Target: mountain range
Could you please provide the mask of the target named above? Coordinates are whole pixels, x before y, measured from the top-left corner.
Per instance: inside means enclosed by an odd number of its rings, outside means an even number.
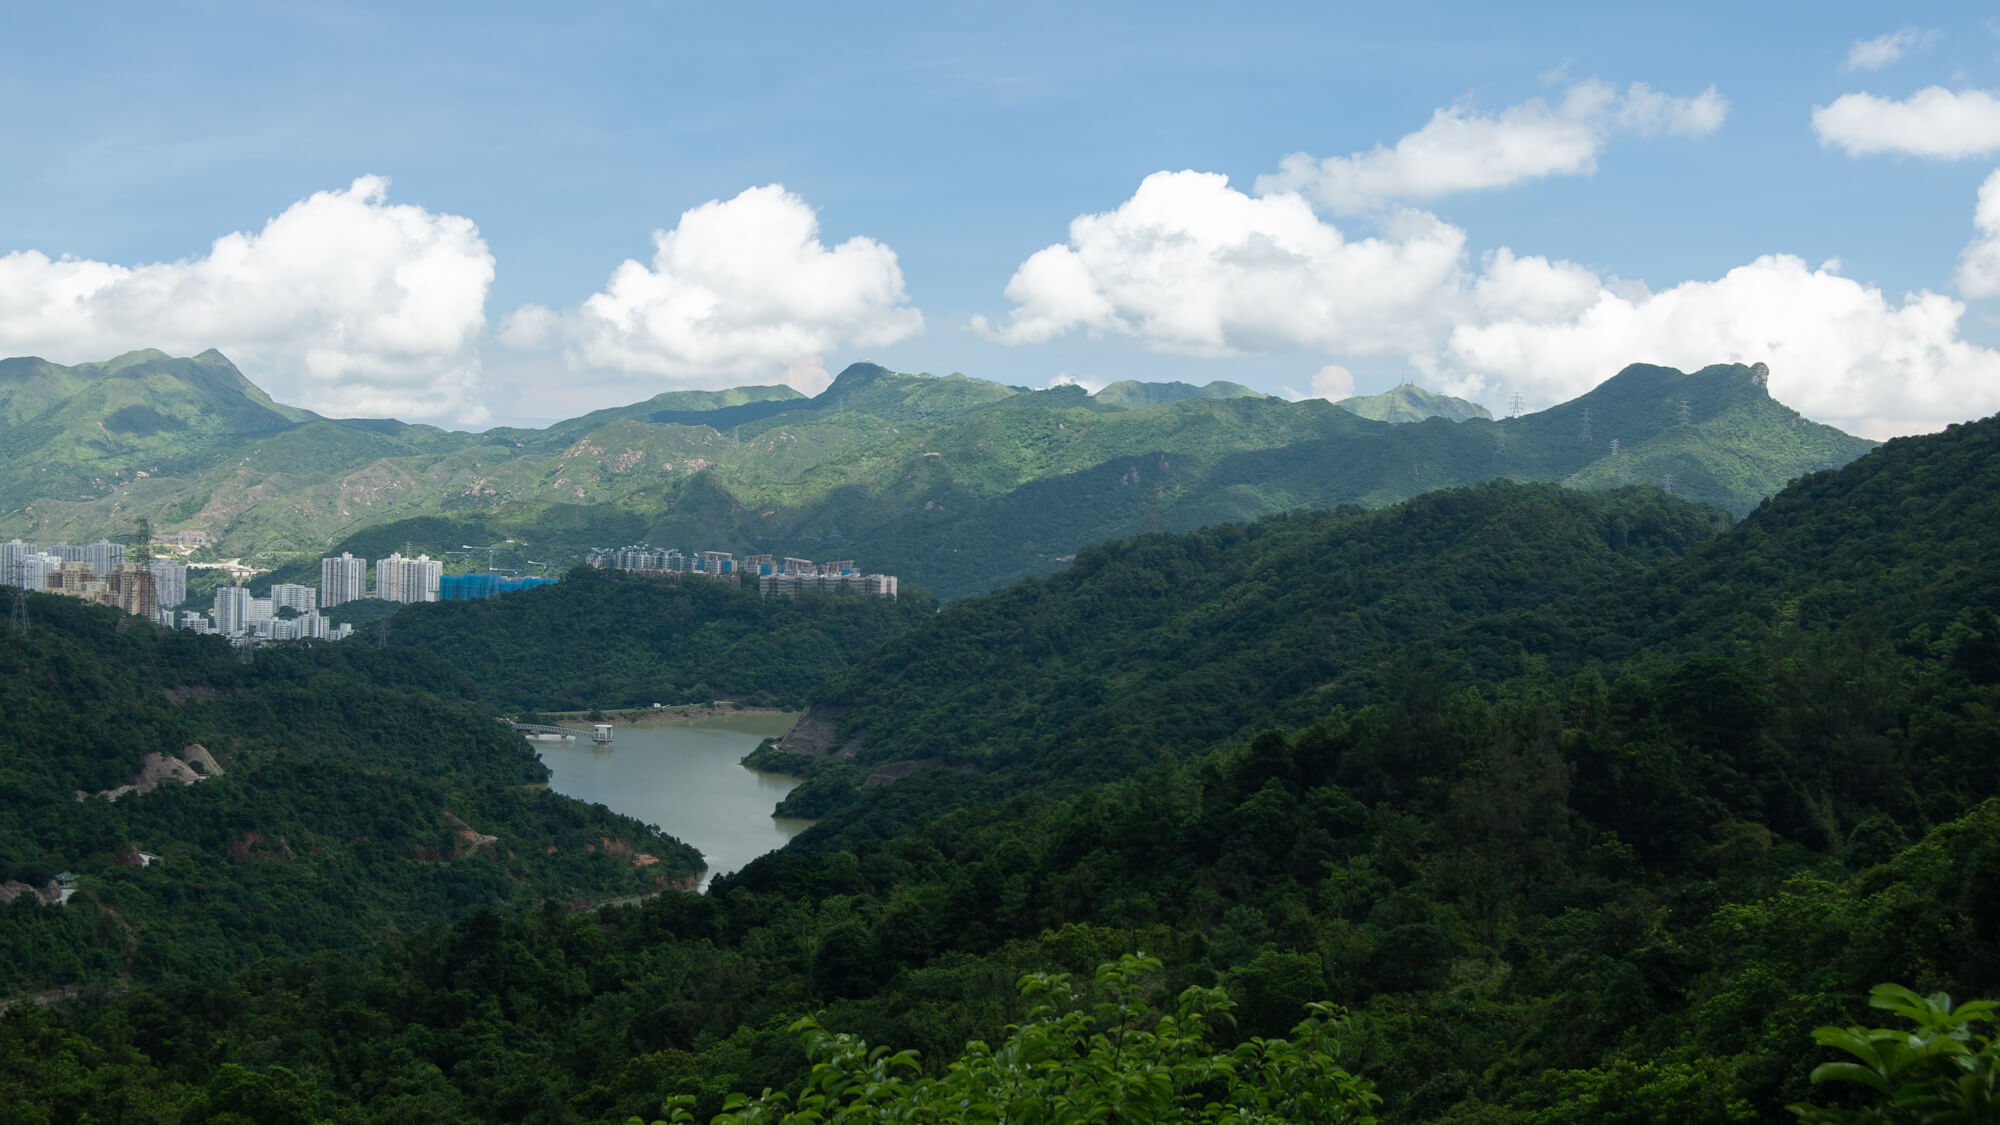
[[[203,530],[224,554],[280,561],[348,549],[370,555],[407,544],[436,552],[471,543],[505,543],[500,565],[573,560],[585,547],[633,542],[817,557],[848,557],[954,600],[1058,568],[1082,546],[1147,530],[1182,530],[1302,508],[1387,504],[1429,490],[1499,478],[1563,482],[1589,490],[1642,482],[1742,515],[1795,476],[1851,461],[1873,443],[1809,421],[1769,396],[1761,367],[1722,365],[1691,372],[1634,364],[1580,398],[1536,413],[1492,420],[1476,405],[1410,387],[1342,402],[1287,401],[1229,383],[1116,383],[1093,395],[1074,385],[1035,391],[959,375],[912,375],[856,363],[810,399],[785,386],[673,392],[539,428],[458,432],[388,420],[332,419],[274,402],[215,350],[185,359],[147,350],[70,368],[31,358],[0,361],[0,535],[73,540],[126,533],[144,516],[157,531]]]

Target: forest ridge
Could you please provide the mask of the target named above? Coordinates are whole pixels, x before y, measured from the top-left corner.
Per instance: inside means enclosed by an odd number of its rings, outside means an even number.
[[[504,541],[514,562],[576,560],[587,548],[641,541],[783,555],[814,554],[825,544],[950,600],[1056,570],[1083,546],[1152,529],[1185,530],[1303,508],[1378,506],[1434,489],[1507,477],[1596,489],[1644,482],[1742,515],[1795,476],[1851,461],[1872,444],[1809,421],[1769,397],[1758,368],[1724,365],[1690,373],[1635,364],[1576,400],[1536,413],[1493,420],[1476,407],[1407,387],[1362,400],[1288,402],[1232,384],[1118,383],[1092,395],[1073,385],[1033,391],[958,375],[910,375],[855,363],[812,399],[783,386],[673,392],[533,430],[498,428],[474,435],[384,420],[335,420],[275,403],[215,351],[184,359],[146,351],[68,368],[33,359],[0,360],[0,534],[40,540],[124,535],[142,514],[161,532],[202,531],[227,555],[309,559],[347,549],[372,558],[407,543],[435,552]]]

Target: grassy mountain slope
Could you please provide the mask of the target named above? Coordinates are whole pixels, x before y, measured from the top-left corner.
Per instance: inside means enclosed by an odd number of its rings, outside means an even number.
[[[540,430],[504,429],[489,431],[488,435],[509,439],[529,448],[546,449],[565,446],[614,420],[625,419],[664,425],[707,424],[717,429],[726,429],[791,408],[806,397],[786,385],[745,387],[719,391],[667,391],[638,403],[587,413]]]
[[[1492,415],[1482,406],[1465,400],[1429,391],[1411,384],[1404,384],[1373,396],[1356,396],[1337,401],[1335,405],[1368,419],[1396,423],[1420,421],[1432,417],[1441,417],[1448,421],[1462,421],[1474,418],[1491,419]]]
[[[1156,405],[1188,398],[1216,398],[1261,397],[1261,393],[1240,384],[1218,380],[1199,386],[1177,381],[1158,383],[1123,380],[1106,385],[1091,396],[1098,402],[1127,408]]]
[[[1810,423],[1770,399],[1748,367],[1716,367],[1692,374],[1636,365],[1578,400],[1529,417],[1389,425],[1315,399],[1293,404],[1214,383],[1204,389],[1152,383],[1092,397],[1076,386],[1029,392],[962,376],[914,376],[856,363],[810,400],[782,387],[674,393],[537,430],[458,434],[395,423],[327,420],[270,407],[214,352],[190,361],[137,352],[114,371],[14,362],[16,394],[0,410],[38,408],[34,416],[0,428],[14,510],[0,513],[0,533],[45,538],[118,533],[144,514],[165,530],[197,526],[219,536],[226,553],[308,554],[354,548],[350,537],[399,524],[407,532],[441,516],[460,521],[437,540],[394,534],[434,553],[469,542],[515,541],[522,559],[567,562],[586,547],[649,537],[659,544],[854,558],[955,599],[1053,569],[1079,547],[1111,537],[1353,502],[1377,507],[1423,491],[1504,477],[1602,487],[1651,482],[1741,514],[1794,475],[1850,460],[1869,444]],[[1432,400],[1396,409],[1443,410]]]

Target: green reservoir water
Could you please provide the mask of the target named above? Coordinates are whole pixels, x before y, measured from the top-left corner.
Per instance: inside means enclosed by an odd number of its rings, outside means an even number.
[[[798,782],[793,779],[746,769],[739,762],[766,738],[785,734],[797,720],[794,714],[755,713],[702,718],[645,726],[618,725],[609,748],[594,746],[586,729],[573,742],[534,744],[551,772],[549,785],[555,792],[606,807],[652,824],[702,851],[708,864],[701,886],[784,844],[811,822],[773,819],[771,810]]]

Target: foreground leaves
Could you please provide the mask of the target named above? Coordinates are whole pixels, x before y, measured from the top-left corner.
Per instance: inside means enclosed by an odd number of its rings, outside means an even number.
[[[1174,1012],[1156,1017],[1141,997],[1162,966],[1158,958],[1129,954],[1098,969],[1097,982],[1111,998],[1086,1009],[1077,1006],[1066,974],[1036,973],[1020,980],[1021,993],[1042,1000],[996,1049],[976,1040],[938,1078],[919,1077],[916,1052],[869,1048],[857,1035],[827,1033],[810,1017],[793,1025],[814,1064],[805,1089],[795,1098],[767,1090],[756,1099],[732,1094],[713,1125],[790,1125],[855,1122],[1054,1125],[1112,1121],[1203,1122],[1232,1125],[1296,1122],[1369,1123],[1380,1100],[1367,1082],[1333,1064],[1337,1018],[1329,1005],[1315,1004],[1289,1040],[1253,1038],[1226,1052],[1208,1042],[1211,1020],[1229,1021],[1232,1003],[1221,990],[1195,987],[1180,993]],[[665,1105],[672,1122],[693,1122],[692,1096],[677,1096]]]

